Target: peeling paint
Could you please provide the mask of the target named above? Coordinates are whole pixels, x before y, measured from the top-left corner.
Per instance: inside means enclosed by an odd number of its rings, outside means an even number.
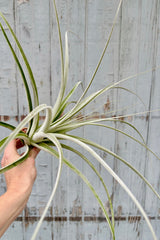
[[[30,0],[17,0],[17,4],[20,5],[26,3],[30,2],[28,1]]]
[[[49,222],[65,222],[69,221],[74,222],[79,222],[83,220],[85,222],[106,222],[106,218],[101,216],[85,216],[84,218],[80,217],[71,217],[71,215],[68,219],[66,216],[58,216],[54,217],[52,216],[48,216],[44,218],[44,221]],[[125,221],[131,223],[139,222],[139,221],[143,220],[143,217],[141,216],[115,216],[114,219],[117,222],[121,222]],[[28,213],[27,216],[23,217],[19,217],[15,220],[18,222],[21,222],[23,220],[27,221],[31,223],[38,221],[41,218],[37,216],[30,216],[28,211]],[[160,221],[160,217],[154,217],[148,216],[150,220],[155,220]],[[111,220],[111,215],[110,218],[109,216],[110,220]]]
[[[131,223],[136,222],[141,220],[141,216],[129,216],[128,218],[128,222]]]
[[[103,106],[104,112],[111,110],[110,109],[110,101],[108,96],[107,101],[104,105],[104,108]]]
[[[27,38],[30,38],[30,29],[28,27],[24,26],[23,25],[23,30]]]
[[[78,222],[82,221],[82,217],[78,216],[76,217],[69,217],[69,221]]]
[[[106,203],[106,210],[108,214],[111,214],[110,204],[108,200]],[[111,194],[110,198],[113,205],[113,194]]]
[[[72,213],[71,212],[72,217],[78,217],[82,215],[82,208],[80,203],[80,199],[77,197],[74,202],[73,204]]]
[[[17,122],[19,122],[19,118],[21,122],[27,115],[23,115],[19,116],[18,115],[14,116],[4,115],[0,115],[0,121],[2,121],[6,122],[12,119],[13,119]],[[39,118],[40,120],[44,120],[45,118],[45,116],[40,116]]]
[[[10,116],[4,115],[5,116],[0,116],[0,120],[5,122],[10,120]]]
[[[122,206],[118,206],[117,211],[117,215],[118,217],[122,215]]]
[[[149,119],[149,114],[147,114],[146,119],[147,122]]]
[[[101,114],[97,112],[94,112],[92,115],[88,116],[82,115],[81,113],[78,115],[76,117],[77,120],[82,120],[86,119],[84,120],[95,119],[99,119],[109,117],[105,114]],[[10,121],[8,120],[13,119],[18,122],[20,118],[21,122],[27,115],[22,115],[18,116],[18,115],[13,116],[5,115],[0,115],[0,121]],[[121,116],[118,116],[115,115],[111,116],[111,118],[116,119],[120,121],[124,121],[125,119],[125,117]],[[129,116],[130,117],[126,117],[129,120],[127,121],[132,121],[133,119],[133,117]],[[44,120],[45,118],[45,116],[40,116],[39,118],[40,120]],[[146,121],[148,121],[149,116],[146,116]],[[145,118],[141,116],[139,118],[143,120]],[[43,84],[43,82],[39,83],[42,84]]]

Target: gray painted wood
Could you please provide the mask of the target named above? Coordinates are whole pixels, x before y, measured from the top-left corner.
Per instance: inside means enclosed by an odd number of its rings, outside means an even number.
[[[120,12],[109,47],[89,93],[129,76],[148,70],[160,64],[160,41],[159,26],[160,0],[124,0]],[[5,15],[14,29],[25,51],[33,70],[38,88],[41,103],[54,104],[60,84],[61,77],[59,47],[55,15],[51,1],[47,0],[12,0],[8,2],[4,0],[0,0],[0,9]],[[68,90],[78,81],[83,82],[73,98],[74,100],[78,98],[89,81],[97,64],[109,33],[119,0],[59,0],[57,3],[63,40],[65,31],[70,30],[69,34],[70,66]],[[64,166],[60,183],[55,198],[37,239],[53,239],[60,240],[65,239],[92,240],[111,239],[110,233],[101,210],[89,189],[82,182],[77,176]],[[108,92],[102,97],[89,106],[83,114],[93,113],[99,115],[103,114],[107,116],[120,115],[129,115],[146,111],[151,111],[160,108],[159,82],[160,72],[158,69],[139,76],[135,77],[120,85],[128,88],[143,99],[145,106],[133,95],[121,89],[115,89]],[[29,240],[35,227],[37,219],[42,213],[53,186],[57,172],[58,162],[50,156],[41,152],[36,162],[38,174],[30,199],[24,212],[13,224],[2,238],[3,240],[18,239]],[[97,129],[93,126],[75,131],[78,135],[86,137],[99,143],[123,157],[143,174],[152,183],[156,190],[160,192],[160,162],[139,145],[119,133],[105,129]],[[23,115],[27,114],[28,110],[22,82],[16,66],[0,30],[0,111],[1,119],[16,125]],[[139,212],[127,195],[112,177],[93,159],[86,153],[93,162],[104,178],[113,201],[116,219],[116,240],[126,239],[141,240],[151,240],[151,235],[144,221],[139,218]],[[160,203],[153,194],[136,175],[123,164],[109,155],[98,151],[105,160],[128,185],[152,219],[152,223],[159,239],[160,236]],[[142,113],[135,116],[129,116],[124,119],[135,125],[142,133],[146,142],[156,154],[160,156],[159,145],[160,134],[159,123],[160,111],[149,113]],[[105,196],[104,191],[99,181],[87,165],[75,155],[66,151],[65,156],[73,162],[88,178],[93,184],[102,198],[108,211],[108,202]],[[125,124],[111,122],[110,126],[118,128],[138,138],[138,134]],[[5,190],[4,176],[0,176],[1,195]],[[8,131],[1,128],[1,137],[7,136]],[[5,32],[9,33],[7,27]],[[129,217],[133,215],[133,220]],[[97,218],[101,216],[101,221]]]

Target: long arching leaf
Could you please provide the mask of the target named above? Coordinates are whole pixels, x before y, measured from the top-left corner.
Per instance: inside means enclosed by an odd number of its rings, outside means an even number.
[[[130,190],[123,181],[119,177],[109,166],[95,151],[86,144],[81,141],[77,139],[66,135],[60,134],[55,134],[56,137],[59,138],[72,141],[72,142],[76,143],[86,150],[87,151],[103,166],[113,177],[121,186],[123,188],[133,201],[143,216],[150,230],[154,240],[157,240],[157,238],[152,226],[149,219],[146,214],[144,210],[138,201]]]
[[[100,174],[96,169],[92,163],[80,152],[73,148],[64,144],[62,144],[62,147],[72,152],[73,152],[82,158],[92,169],[98,177],[100,180],[104,188],[107,195],[110,207],[112,219],[112,224],[114,229],[114,213],[112,204],[112,200],[111,199],[106,185],[103,180],[102,176]]]
[[[158,193],[148,181],[141,173],[130,164],[124,159],[115,153],[108,149],[94,142],[84,138],[74,136],[68,135],[75,138],[76,138],[81,141],[87,144],[103,151],[114,157],[122,162],[126,165],[138,175],[148,186],[159,199],[160,199],[160,195]],[[151,149],[150,151],[152,152]]]
[[[22,67],[14,50],[8,38],[6,33],[5,32],[3,27],[1,23],[0,22],[0,26],[2,30],[4,36],[8,44],[11,51],[16,62],[22,77],[26,92],[28,103],[29,108],[29,112],[31,112],[33,109],[32,101],[30,92],[29,88],[24,72]]]
[[[22,129],[26,126],[26,124],[38,114],[39,114],[39,112],[48,108],[52,108],[46,105],[47,104],[43,104],[41,105],[40,105],[33,110],[33,111],[29,113],[27,117],[24,118],[26,119],[23,119],[20,123],[10,135],[5,142],[1,145],[0,149],[0,153],[1,153],[8,143],[15,138],[16,138],[16,136],[21,130]]]
[[[103,59],[106,51],[108,47],[113,31],[116,23],[117,19],[120,9],[121,5],[123,0],[120,0],[119,3],[115,16],[114,20],[113,21],[112,27],[108,38],[105,46],[99,61],[96,68],[90,81],[88,85],[80,98],[78,102],[82,101],[81,100],[86,94],[94,79],[100,66]]]
[[[94,188],[85,176],[71,163],[65,158],[63,156],[63,162],[72,170],[79,176],[81,177],[81,178],[86,184],[90,189],[96,198],[101,207],[103,211],[110,228],[113,238],[113,240],[115,240],[114,228],[113,227],[108,216],[108,214],[100,198],[96,192]],[[49,146],[47,144],[43,143],[35,144],[33,143],[34,146],[36,146],[41,149],[49,153],[58,158],[59,158],[59,156],[57,152]]]
[[[15,128],[16,127],[12,125],[4,122],[0,121],[0,126],[1,126],[13,131]]]
[[[37,88],[33,73],[29,63],[21,45],[16,36],[14,32],[9,23],[5,17],[0,10],[0,15],[8,27],[16,43],[21,54],[27,69],[29,75],[32,88],[33,92],[34,100],[34,107],[37,107],[39,105],[39,101]],[[39,115],[37,115],[34,119],[34,125],[37,125],[38,127],[39,121]],[[30,131],[30,128],[27,130]]]
[[[52,134],[44,134],[44,137],[49,139],[50,141],[54,143],[58,150],[59,161],[59,165],[56,179],[52,192],[45,208],[41,217],[33,234],[31,240],[35,240],[39,230],[41,226],[45,216],[53,199],[54,196],[60,179],[62,167],[63,159],[63,153],[62,148],[59,142],[56,137]],[[36,147],[40,148],[39,146],[35,144]]]
[[[39,105],[38,94],[37,88],[33,74],[32,70],[31,69],[30,65],[24,52],[22,47],[15,34],[9,23],[2,13],[1,11],[0,14],[0,15],[8,27],[15,41],[22,56],[25,63],[26,67],[28,71],[29,77],[30,75],[31,84],[33,89],[34,99],[34,105],[35,107]]]

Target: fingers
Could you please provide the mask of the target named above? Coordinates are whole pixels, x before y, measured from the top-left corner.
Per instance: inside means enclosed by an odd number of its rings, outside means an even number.
[[[14,154],[18,154],[17,151],[17,140],[15,139],[11,141],[11,143],[10,141],[6,147],[4,152],[6,152],[4,153],[8,155],[6,156],[10,156]]]
[[[7,153],[7,155],[19,154],[17,152],[17,149],[19,149],[23,147],[24,145],[24,144],[23,140],[19,139],[15,139],[10,142],[8,144],[5,149],[5,153]]]
[[[34,147],[33,147],[30,152],[30,157],[33,157],[35,159],[38,154],[40,151],[38,148]]]
[[[24,146],[24,142],[22,140],[18,139],[15,139],[10,142],[9,143],[6,147],[4,151],[4,154],[1,162],[1,166],[4,167],[7,165],[8,165],[17,160],[20,156],[17,151],[17,149],[18,149]],[[35,159],[38,154],[41,151],[38,148],[34,147],[30,150],[29,156],[31,159]]]
[[[7,152],[7,156],[19,155],[20,156],[17,152],[17,148],[18,149],[24,146],[24,143],[19,139],[15,139],[13,140],[6,146],[5,151],[5,155]],[[40,151],[38,148],[34,147],[33,147],[30,152],[30,157],[36,158],[36,157]]]

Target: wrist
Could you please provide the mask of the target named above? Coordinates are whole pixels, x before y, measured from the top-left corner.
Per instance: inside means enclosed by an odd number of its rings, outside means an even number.
[[[9,226],[18,216],[22,211],[24,208],[26,204],[28,199],[26,200],[21,193],[17,191],[17,192],[9,190],[8,190],[1,196],[0,197],[0,234],[0,238]]]
[[[22,198],[26,199],[31,193],[32,188],[29,186],[27,187],[26,185],[25,187],[16,189],[13,187],[9,187],[6,192],[7,195],[10,196],[15,197],[13,198],[18,198],[22,199]]]

